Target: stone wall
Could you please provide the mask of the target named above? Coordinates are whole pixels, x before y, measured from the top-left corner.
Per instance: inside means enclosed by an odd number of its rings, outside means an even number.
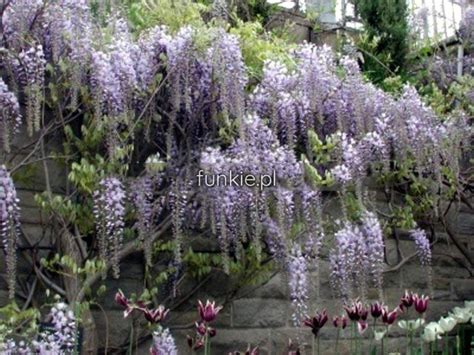
[[[308,329],[295,329],[291,324],[291,307],[285,274],[277,271],[262,284],[245,286],[233,292],[236,285],[233,277],[215,271],[206,282],[186,278],[177,297],[180,305],[171,312],[168,324],[176,337],[182,354],[187,354],[186,335],[193,334],[193,324],[197,317],[195,300],[211,298],[225,306],[216,324],[218,332],[213,341],[214,354],[226,354],[232,350],[244,350],[248,344],[259,345],[262,354],[282,354],[289,338],[310,344],[310,333]],[[465,300],[474,299],[474,280],[472,276],[473,267],[467,268],[466,258],[459,252],[441,226],[436,226],[436,242],[433,253],[433,299],[429,307],[428,320],[437,319],[453,307],[460,304]],[[144,283],[144,268],[142,255],[138,253],[131,256],[122,263],[121,279],[117,280],[110,279],[106,281],[107,291],[99,301],[106,312],[106,317],[100,308],[93,308],[101,343],[117,350],[127,340],[130,333],[130,320],[123,320],[123,312],[113,301],[114,293],[120,288],[127,294],[141,291]],[[32,180],[19,183],[18,191],[21,202],[22,231],[31,243],[38,243],[43,247],[48,247],[54,240],[47,217],[41,214],[34,200],[34,194],[42,191],[45,185],[42,163],[38,163],[37,170]],[[394,308],[405,288],[421,293],[429,293],[427,286],[427,273],[419,265],[414,257],[398,269],[385,274],[384,295],[387,304]],[[326,308],[331,315],[341,313],[341,303],[332,297],[329,284],[329,267],[327,259],[328,248],[324,247],[318,272],[312,269],[311,276],[313,287],[310,303],[311,311]],[[474,212],[463,204],[448,214],[449,225],[472,256],[474,248]],[[54,191],[61,193],[65,188],[65,171],[48,162],[49,180]],[[321,332],[323,354],[331,354],[336,333],[329,323]],[[23,255],[29,255],[28,251],[19,256],[19,280],[21,285],[32,278],[32,268]],[[216,246],[211,240],[197,236],[191,242],[197,250],[216,252]],[[387,262],[393,266],[399,261],[395,240],[387,239]],[[406,235],[400,234],[399,249],[404,257],[414,252],[414,244]],[[324,216],[331,219],[338,218],[340,213],[337,206],[329,204]],[[395,350],[400,344],[400,333],[394,329],[388,343]],[[0,306],[6,303],[6,285],[1,278],[2,287],[0,293]],[[136,353],[147,353],[148,340],[137,347]],[[43,299],[44,287],[39,287],[34,300]],[[347,348],[348,342],[343,339],[340,352]],[[46,256],[49,251],[45,248],[37,257]],[[369,296],[376,298],[376,290],[369,290]],[[1,272],[4,273],[4,261],[0,260]],[[24,238],[20,246],[29,246]],[[384,204],[381,200],[377,205],[381,210]],[[320,284],[317,288],[317,276],[319,275]],[[19,162],[24,155],[16,158]]]

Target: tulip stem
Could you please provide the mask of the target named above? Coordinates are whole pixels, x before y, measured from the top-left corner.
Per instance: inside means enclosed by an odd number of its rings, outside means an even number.
[[[335,348],[335,352],[337,355],[338,345],[340,334],[340,329],[338,326],[337,331],[336,339]]]
[[[320,355],[320,338],[318,335],[317,340],[317,354]]]
[[[413,330],[410,330],[408,331],[409,335],[409,353],[410,355],[414,355],[413,348]]]
[[[206,334],[205,339],[204,348],[205,346],[204,350],[204,354],[206,355],[210,355],[210,346],[209,342],[210,343],[208,334]]]
[[[459,326],[457,330],[456,345],[457,355],[461,355],[461,334],[460,336],[462,326],[463,325]]]
[[[315,346],[316,348],[315,343],[315,336],[313,336],[312,339],[312,355],[316,355],[316,351]]]
[[[353,352],[354,348],[353,344],[354,338],[354,324],[355,326],[354,322],[351,322],[351,326],[350,343],[350,350],[351,354],[355,354]]]
[[[373,336],[370,340],[369,347],[369,351],[372,351],[372,345],[375,338],[376,328],[376,323],[377,319],[375,318],[374,317],[373,330]],[[376,345],[375,346],[376,348]]]

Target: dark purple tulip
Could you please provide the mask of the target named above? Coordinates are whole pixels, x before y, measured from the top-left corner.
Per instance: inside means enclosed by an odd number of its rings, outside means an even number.
[[[384,324],[390,325],[394,323],[396,319],[398,314],[396,309],[391,312],[388,311],[386,307],[382,309],[382,320]]]
[[[316,337],[318,334],[320,329],[324,326],[328,319],[328,316],[326,310],[321,311],[323,312],[317,312],[315,316],[311,318],[311,317],[306,318],[304,321],[304,325],[308,327],[312,328],[312,332]]]
[[[187,343],[190,348],[194,347],[193,346],[194,341],[193,338],[188,335],[187,336]]]
[[[368,316],[368,310],[366,308],[362,307],[360,308],[359,309],[359,316],[361,320],[366,321]]]
[[[215,336],[216,336],[217,332],[215,328],[213,328],[209,327],[208,329],[208,333],[211,338]]]
[[[203,343],[202,339],[195,339],[191,337],[188,334],[187,339],[187,343],[189,347],[193,350],[197,350],[201,349],[204,345],[204,341]]]
[[[115,302],[124,307],[128,307],[129,303],[130,303],[128,299],[125,296],[121,290],[120,290],[116,293],[115,298]]]
[[[414,305],[415,309],[418,313],[423,314],[427,310],[429,299],[429,297],[422,295],[423,296],[418,296],[416,293],[414,296]]]
[[[197,333],[203,336],[206,334],[207,330],[206,325],[202,322],[196,322],[195,324]]]
[[[201,301],[198,301],[198,308],[199,314],[202,320],[206,322],[212,322],[216,317],[219,312],[223,307],[221,306],[215,306],[215,302],[211,303],[208,299],[205,306]]]
[[[347,328],[348,320],[345,316],[334,316],[333,319],[333,324],[336,328],[340,327],[343,329]]]
[[[414,301],[414,295],[412,292],[408,292],[406,289],[404,296],[402,296],[400,300],[402,305],[407,308],[411,307],[413,305]]]
[[[164,306],[160,305],[159,307],[153,310],[145,309],[143,310],[145,319],[152,323],[158,323],[164,320],[167,315],[169,311]]]
[[[353,302],[351,306],[344,306],[344,310],[345,309],[350,320],[355,321],[361,320],[366,320],[368,315],[368,310],[364,308],[363,304],[359,301],[355,301],[357,302]]]
[[[372,317],[376,319],[382,315],[383,304],[377,302],[372,304],[371,304],[370,308],[370,312],[372,316]]]

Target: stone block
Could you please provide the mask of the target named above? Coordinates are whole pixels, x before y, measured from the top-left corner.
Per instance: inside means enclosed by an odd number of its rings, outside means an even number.
[[[461,300],[474,300],[474,282],[473,278],[468,280],[453,280],[452,284],[453,286],[453,290],[456,296]]]
[[[289,296],[287,285],[286,277],[284,273],[280,272],[271,277],[268,281],[257,287],[253,285],[244,286],[240,291],[239,289],[239,295],[242,295],[244,297],[249,294],[256,298],[272,298],[288,300]]]
[[[288,319],[290,319],[290,306],[289,301],[285,301],[278,299],[263,299],[253,298],[251,299],[239,299],[232,302],[232,326],[238,328],[253,328],[280,327],[286,325]]]

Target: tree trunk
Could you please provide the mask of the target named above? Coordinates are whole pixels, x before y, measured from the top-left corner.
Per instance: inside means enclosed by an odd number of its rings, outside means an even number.
[[[82,336],[81,353],[89,355],[96,354],[98,346],[98,339],[96,326],[92,313],[89,309],[84,309],[81,314],[81,318],[83,331]],[[72,258],[78,267],[83,265],[84,261],[79,245],[79,243],[83,243],[80,237],[74,237],[67,229],[62,235],[60,248],[63,255],[67,255]],[[76,305],[76,298],[78,293],[82,286],[81,280],[78,275],[74,274],[72,270],[65,270],[67,274],[74,276],[72,277],[64,276],[64,281],[66,296],[68,303],[74,306]],[[81,249],[85,250],[85,246]]]

